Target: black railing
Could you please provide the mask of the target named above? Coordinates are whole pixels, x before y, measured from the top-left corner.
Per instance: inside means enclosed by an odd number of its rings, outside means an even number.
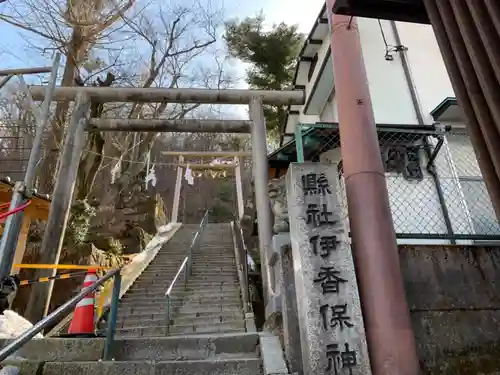
[[[207,210],[204,215],[200,223],[198,230],[193,238],[191,245],[176,274],[169,286],[165,294],[165,304],[166,334],[169,335],[173,312],[173,297],[172,295],[178,279],[184,271],[184,291],[186,290],[189,277],[192,273],[192,256],[194,251],[199,249],[200,241],[208,220],[209,210]]]
[[[121,269],[114,269],[108,273],[91,285],[85,288],[79,293],[29,329],[0,350],[0,362],[4,360],[10,355],[20,348],[38,334],[48,327],[52,325],[59,319],[73,309],[82,300],[89,294],[95,291],[107,281],[114,277],[114,283],[111,307],[106,336],[103,360],[110,360],[112,355],[112,347],[114,340],[116,325],[117,311],[119,299],[119,295],[121,284],[121,277],[120,273]]]

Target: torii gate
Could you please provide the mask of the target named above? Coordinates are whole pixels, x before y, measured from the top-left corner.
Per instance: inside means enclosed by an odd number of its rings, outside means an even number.
[[[238,214],[237,216],[240,221],[244,214],[244,208],[242,184],[241,165],[241,157],[248,156],[252,156],[252,152],[236,151],[213,152],[193,151],[164,151],[160,154],[167,156],[177,156],[178,162],[176,180],[173,203],[172,205],[171,222],[176,223],[178,219],[180,196],[183,178],[183,170],[188,167],[193,170],[199,169],[208,170],[220,170],[233,169],[235,174],[236,193]],[[233,157],[233,162],[228,164],[217,164],[189,163],[184,160],[185,157],[214,157],[218,158],[225,157]]]
[[[259,246],[262,264],[267,265],[272,241],[272,223],[267,192],[268,186],[266,127],[263,109],[263,104],[280,105],[300,105],[305,103],[305,94],[303,90],[276,91],[247,90],[176,89],[154,88],[68,87],[58,87],[54,90],[53,101],[74,101],[75,105],[66,134],[50,208],[50,212],[41,246],[41,263],[55,264],[59,258],[75,186],[79,161],[84,150],[85,131],[199,132],[224,133],[251,133],[252,141],[253,177],[254,181],[259,235]],[[179,120],[94,119],[90,118],[90,101],[107,102],[155,102],[217,104],[245,104],[249,106],[250,120],[199,120],[195,119]],[[26,317],[32,321],[37,321],[47,314],[51,293],[50,285],[42,284],[35,284],[27,308]],[[0,249],[0,270],[10,270],[16,248],[7,246]],[[45,86],[32,86],[27,91],[28,103],[44,100]],[[267,288],[270,283],[268,268],[264,266],[262,270],[264,292],[267,296]],[[37,277],[50,276],[53,271],[40,270]],[[45,129],[40,125],[37,129],[37,135]],[[15,194],[21,197],[23,189],[19,189]],[[9,237],[17,233],[7,232],[3,235]],[[33,103],[32,110],[37,112],[37,108]],[[40,148],[40,142],[32,147]],[[13,215],[7,220],[6,228]],[[8,275],[1,274],[0,279]]]

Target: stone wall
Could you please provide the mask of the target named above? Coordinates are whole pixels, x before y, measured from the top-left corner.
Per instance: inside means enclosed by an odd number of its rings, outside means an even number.
[[[500,247],[481,246],[401,245],[399,249],[402,270],[422,369],[424,374],[438,375],[500,375]],[[281,304],[275,304],[274,309],[268,317],[263,329],[276,333],[283,341],[283,327]],[[279,272],[282,253],[271,267],[276,276]],[[282,298],[283,286],[275,286],[276,298]],[[275,244],[276,252],[283,241]],[[276,277],[276,282],[280,283],[283,279]]]
[[[436,246],[406,246],[400,246],[400,259],[415,333],[422,366],[426,374],[458,375],[487,374],[500,374],[500,247]]]

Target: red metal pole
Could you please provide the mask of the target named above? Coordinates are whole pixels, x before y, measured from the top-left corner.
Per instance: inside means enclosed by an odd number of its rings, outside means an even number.
[[[353,246],[353,253],[359,287],[371,364],[373,375],[416,375],[420,373],[415,341],[405,294],[403,279],[400,268],[398,251],[376,129],[356,18],[331,14],[335,0],[327,0],[331,29],[331,46],[336,96],[338,106],[339,126],[344,173]]]

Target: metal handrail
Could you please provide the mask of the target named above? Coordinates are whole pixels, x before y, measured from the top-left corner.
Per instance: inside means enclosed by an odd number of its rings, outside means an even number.
[[[120,274],[121,269],[119,268],[109,272],[91,285],[85,288],[79,293],[26,331],[9,344],[0,350],[0,362],[4,360],[10,355],[20,348],[34,337],[41,332],[74,307],[89,294],[96,290],[108,280],[115,276],[115,287],[113,293],[113,299],[110,319],[108,323],[108,328],[105,347],[104,358],[105,360],[109,359],[110,347],[114,339],[117,309],[118,302],[116,297],[119,293],[121,277]],[[114,291],[118,289],[118,294]]]
[[[232,223],[233,237],[235,249],[237,250],[237,263],[239,268],[239,272],[241,272],[240,281],[240,285],[243,303],[244,313],[248,313],[252,311],[249,299],[249,286],[248,265],[248,261],[249,253],[244,238],[244,236],[240,221],[236,217]]]
[[[189,276],[192,274],[192,258],[193,250],[198,247],[201,236],[208,221],[209,210],[207,210],[204,215],[199,225],[199,229],[195,234],[193,238],[192,242],[187,254],[183,260],[177,272],[169,286],[165,294],[165,309],[166,325],[167,329],[166,334],[168,335],[170,330],[172,310],[172,297],[171,295],[174,287],[183,270],[184,272],[184,290],[186,290]]]

